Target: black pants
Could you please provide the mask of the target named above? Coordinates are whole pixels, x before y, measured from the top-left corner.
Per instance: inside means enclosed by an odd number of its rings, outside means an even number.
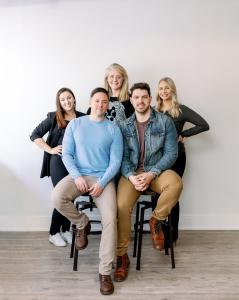
[[[178,238],[178,230],[179,218],[180,210],[179,201],[173,208],[171,211],[171,215],[173,231],[173,241],[176,242]],[[171,168],[173,170],[182,178],[183,176],[186,164],[186,154],[187,153],[183,152],[179,154],[177,159],[175,163]]]
[[[50,171],[52,183],[54,187],[55,187],[58,182],[66,176],[68,175],[68,173],[59,155],[53,155],[51,156],[50,165]],[[70,227],[70,222],[68,219],[55,209],[54,208],[52,215],[51,223],[50,228],[50,232],[49,230],[50,235],[54,235],[59,232],[62,231],[62,232],[69,231]]]

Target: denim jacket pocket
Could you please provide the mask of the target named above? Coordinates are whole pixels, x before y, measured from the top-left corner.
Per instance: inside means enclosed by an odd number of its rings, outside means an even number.
[[[128,129],[128,130],[125,131],[124,136],[127,141],[128,148],[132,150],[135,150],[137,147],[137,135],[136,130],[134,133],[133,131]]]
[[[162,149],[164,145],[165,135],[165,131],[160,128],[155,127],[151,129],[150,138],[150,142],[151,148],[153,152],[160,149],[161,147]]]

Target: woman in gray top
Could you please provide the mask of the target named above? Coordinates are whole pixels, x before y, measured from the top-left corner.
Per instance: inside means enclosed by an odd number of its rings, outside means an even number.
[[[185,168],[186,164],[186,156],[184,143],[185,139],[194,135],[201,133],[201,132],[209,130],[209,126],[207,122],[197,113],[185,105],[179,104],[177,97],[177,92],[175,84],[173,80],[169,77],[165,77],[160,80],[158,85],[157,98],[157,103],[156,110],[164,113],[171,117],[174,122],[177,131],[178,137],[178,157],[175,163],[171,168],[173,170],[182,178]],[[172,217],[173,229],[173,238],[175,242],[178,237],[179,210],[179,204],[178,202],[171,212]],[[184,125],[188,122],[195,126],[188,129],[184,129]]]

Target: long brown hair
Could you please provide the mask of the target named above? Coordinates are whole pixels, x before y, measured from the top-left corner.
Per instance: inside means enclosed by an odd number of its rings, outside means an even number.
[[[74,93],[68,88],[64,87],[59,90],[58,91],[56,95],[56,108],[57,108],[56,112],[56,116],[57,124],[59,128],[64,128],[68,125],[67,124],[65,120],[65,112],[62,107],[60,101],[60,95],[64,92],[69,92],[72,96],[76,104],[75,96]]]

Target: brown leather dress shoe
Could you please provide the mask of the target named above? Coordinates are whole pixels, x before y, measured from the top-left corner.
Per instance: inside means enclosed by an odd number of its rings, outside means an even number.
[[[162,226],[162,222],[159,220],[153,217],[150,219],[149,226],[150,224],[151,237],[153,244],[156,249],[161,251],[162,250],[164,249],[164,242],[165,240],[163,231]]]
[[[113,293],[114,291],[114,286],[110,275],[105,275],[99,274],[100,286],[100,290],[101,294],[105,295],[109,295]]]
[[[87,236],[90,232],[91,227],[90,222],[88,222],[84,229],[77,229],[75,239],[75,248],[78,250],[82,250],[86,248],[88,244],[88,240]]]
[[[130,265],[130,261],[128,256],[127,253],[122,256],[117,256],[117,262],[116,269],[114,273],[114,279],[116,282],[120,282],[125,280],[127,278],[129,265]]]

